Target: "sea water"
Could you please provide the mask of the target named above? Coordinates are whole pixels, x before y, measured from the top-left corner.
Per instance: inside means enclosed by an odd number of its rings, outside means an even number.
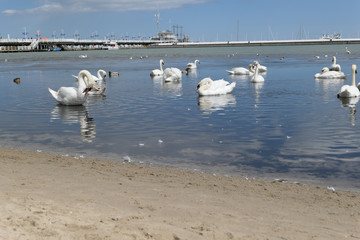
[[[360,122],[356,103],[349,104],[335,97],[342,85],[351,83],[351,64],[360,64],[360,45],[348,45],[353,54],[346,54],[344,45],[326,46],[223,47],[205,48],[130,49],[115,51],[0,53],[0,82],[2,91],[0,97],[0,146],[12,148],[49,152],[77,157],[95,157],[99,158],[192,169],[218,174],[269,179],[283,178],[293,181],[360,190],[360,148],[358,139]],[[75,75],[85,68],[95,75],[98,69],[119,73],[118,77],[106,78],[107,88],[104,96],[89,96],[85,105],[73,107],[58,105],[49,93],[48,88],[56,90],[62,86],[76,86]],[[196,91],[197,82],[206,77],[236,82],[236,89],[229,95],[199,97]],[[165,83],[162,78],[150,78],[150,71],[159,67],[159,59],[164,59],[165,67],[186,68],[187,63],[199,59],[198,69],[182,76],[182,82]],[[264,83],[250,83],[248,76],[231,76],[225,71],[235,67],[246,67],[255,60],[268,67]],[[344,80],[317,80],[313,78],[323,67],[331,65],[332,56],[336,56],[343,72],[350,75]],[[12,82],[17,76],[21,79],[20,85]],[[87,58],[78,58],[82,54],[87,54]]]

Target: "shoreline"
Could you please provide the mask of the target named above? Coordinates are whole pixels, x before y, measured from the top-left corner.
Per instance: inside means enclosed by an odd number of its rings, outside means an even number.
[[[167,167],[161,167],[99,159],[66,157],[47,153],[1,148],[0,158],[1,164],[1,198],[0,239],[165,239],[311,239],[360,239],[360,193],[334,190],[323,187],[277,181],[267,181],[217,175]]]

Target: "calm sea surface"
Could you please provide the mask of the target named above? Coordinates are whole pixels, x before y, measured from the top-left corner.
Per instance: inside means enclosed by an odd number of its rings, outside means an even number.
[[[128,160],[139,163],[162,165],[193,169],[219,174],[254,177],[269,179],[284,178],[293,181],[345,188],[360,191],[360,119],[356,104],[345,104],[335,97],[342,84],[350,84],[351,76],[344,80],[314,80],[314,74],[320,72],[324,66],[330,66],[332,56],[336,56],[343,72],[350,74],[351,64],[360,64],[360,45],[348,45],[353,54],[346,55],[344,45],[332,46],[300,46],[284,47],[153,49],[134,49],[114,51],[23,53],[0,53],[0,82],[2,90],[0,97],[0,146],[14,148],[65,154],[76,157],[96,157],[121,161]],[[75,86],[75,80],[71,75],[76,75],[83,68],[95,74],[98,69],[120,73],[119,77],[108,78],[105,97],[89,97],[85,106],[69,107],[58,105],[48,91],[49,87],[56,90],[62,86]],[[149,74],[152,69],[159,68],[159,59],[164,59],[166,67],[185,69],[187,63],[199,59],[201,63],[196,71],[184,76],[180,83],[166,84],[160,79],[152,79]],[[198,97],[196,90],[197,83],[204,77],[210,77],[215,80],[221,78],[237,84],[232,94],[220,96]],[[231,77],[225,70],[240,66],[245,67],[256,60],[269,68],[263,84],[252,84],[247,77]],[[15,77],[21,77],[21,84],[12,83]],[[88,54],[88,59],[79,58],[79,54]]]

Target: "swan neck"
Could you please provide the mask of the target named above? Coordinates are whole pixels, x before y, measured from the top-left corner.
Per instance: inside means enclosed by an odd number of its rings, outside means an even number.
[[[160,71],[163,72],[163,67],[162,66],[163,62],[164,61],[160,60]]]
[[[255,73],[254,74],[256,78],[258,75],[258,64],[256,64],[255,67]]]
[[[92,86],[93,84],[93,80],[91,74],[87,71],[81,71],[78,76],[79,86],[78,90],[82,92],[87,88]]]
[[[355,74],[356,74],[354,69],[353,71],[352,69],[352,86],[356,86],[356,79]]]

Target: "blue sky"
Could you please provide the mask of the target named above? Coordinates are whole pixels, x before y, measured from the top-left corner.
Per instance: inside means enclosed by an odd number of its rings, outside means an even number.
[[[172,30],[171,26],[182,26],[182,32],[179,27],[177,32],[189,35],[192,41],[279,40],[305,38],[319,38],[323,34],[341,33],[343,38],[360,38],[360,20],[358,16],[360,9],[360,0],[354,0],[249,0],[2,0],[0,7],[0,34],[1,38],[7,38],[9,33],[11,38],[22,38],[25,28],[29,38],[35,36],[38,29],[42,37],[50,38],[54,33],[58,38],[63,32],[66,38],[72,38],[76,32],[84,39],[88,39],[93,35],[98,35],[97,39],[103,39],[107,36],[114,36],[118,39],[126,36],[130,38],[139,37],[147,37],[156,35],[157,27],[155,14],[160,13],[160,30]]]

